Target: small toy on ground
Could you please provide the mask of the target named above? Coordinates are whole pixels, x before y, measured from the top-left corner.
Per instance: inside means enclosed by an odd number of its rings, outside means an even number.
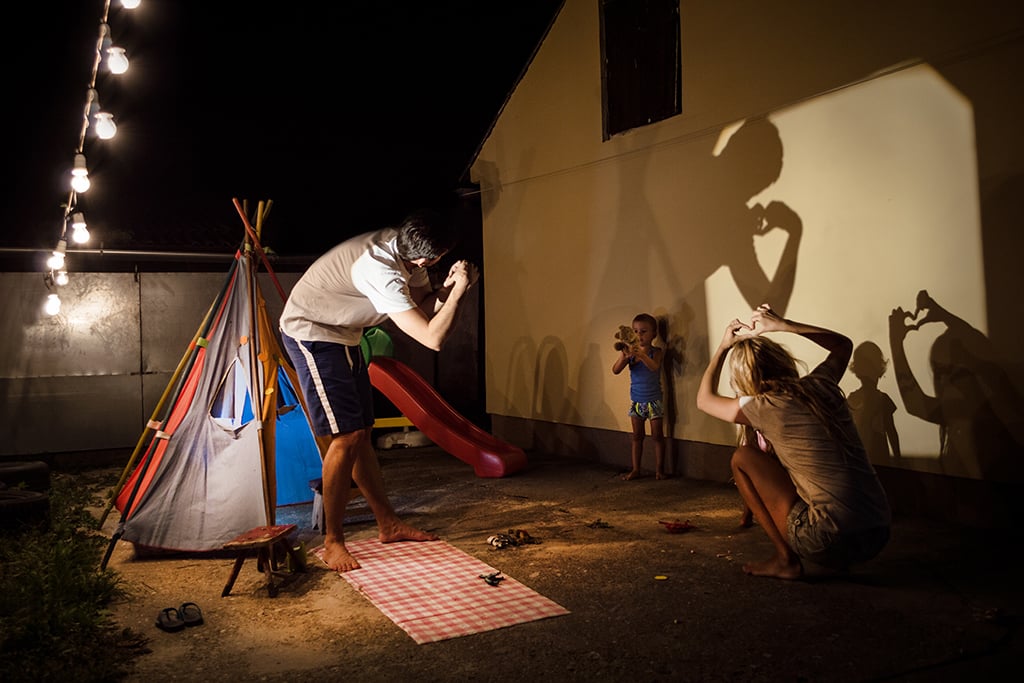
[[[697,528],[688,520],[681,522],[678,520],[671,521],[659,520],[659,523],[665,526],[666,530],[670,533],[682,533]]]
[[[498,586],[499,584],[505,577],[501,575],[501,571],[497,571],[492,573],[479,575],[479,578],[483,579],[486,583],[492,586]]]

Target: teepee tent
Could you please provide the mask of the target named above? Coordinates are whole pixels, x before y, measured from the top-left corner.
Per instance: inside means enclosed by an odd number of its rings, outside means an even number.
[[[312,434],[295,374],[270,323],[257,278],[257,258],[261,258],[283,299],[284,293],[263,254],[259,234],[265,212],[261,201],[254,230],[237,199],[235,203],[247,231],[225,280],[149,422],[111,500],[122,515],[103,564],[119,539],[148,548],[184,551],[215,551],[242,533],[259,526],[274,524],[276,506],[313,500],[309,482],[321,477],[321,446]]]

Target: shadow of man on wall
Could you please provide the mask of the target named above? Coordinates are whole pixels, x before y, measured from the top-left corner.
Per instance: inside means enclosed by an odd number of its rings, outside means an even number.
[[[1024,435],[1021,430],[1024,413],[1024,403],[1004,370],[994,361],[995,355],[986,336],[934,301],[926,290],[919,292],[913,312],[896,307],[888,318],[893,365],[900,393],[906,409],[910,414],[940,426],[940,462],[945,474],[995,481],[1019,481],[1024,473]],[[905,336],[929,324],[941,324],[946,328],[935,340],[929,353],[929,363],[933,374],[934,396],[927,395],[911,370],[904,347]]]

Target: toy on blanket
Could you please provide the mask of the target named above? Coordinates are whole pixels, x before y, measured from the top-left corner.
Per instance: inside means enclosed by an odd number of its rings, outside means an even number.
[[[639,351],[639,339],[633,328],[621,324],[614,336],[617,341],[613,344],[616,351],[628,350],[631,355],[636,355]]]

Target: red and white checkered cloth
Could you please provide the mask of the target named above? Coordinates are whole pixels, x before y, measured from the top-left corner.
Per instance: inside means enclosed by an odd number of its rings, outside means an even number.
[[[505,577],[494,587],[479,577],[497,572],[494,568],[443,541],[382,543],[374,538],[346,543],[348,550],[361,563],[359,569],[341,573],[342,577],[363,594],[380,610],[419,644],[453,638],[555,616],[569,614],[568,610],[509,577]],[[322,547],[314,551],[320,557],[323,551]]]

